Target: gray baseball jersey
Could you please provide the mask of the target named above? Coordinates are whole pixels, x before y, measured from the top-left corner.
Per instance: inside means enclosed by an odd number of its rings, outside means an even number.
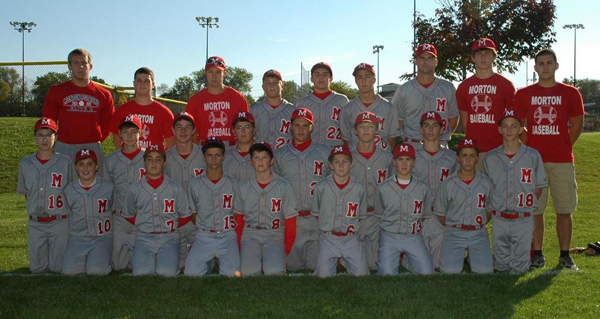
[[[102,178],[112,183],[114,187],[113,198],[113,210],[123,210],[125,206],[125,197],[131,185],[139,181],[146,174],[143,157],[145,149],[141,149],[139,153],[131,160],[127,157],[123,155],[122,150],[118,150],[110,154],[106,157],[104,174]]]
[[[290,183],[283,178],[274,173],[271,182],[263,189],[258,183],[253,175],[248,179],[240,180],[238,188],[239,192],[233,199],[233,208],[235,212],[244,215],[245,224],[253,228],[276,229],[283,228],[285,219],[297,216],[296,205],[296,197],[293,189]]]
[[[440,185],[444,180],[457,171],[459,167],[457,161],[457,157],[456,152],[447,148],[443,147],[434,155],[429,154],[422,146],[416,148],[416,152],[415,165],[413,169],[413,175],[422,181],[426,183],[430,190],[430,195],[432,202],[436,195]],[[427,211],[431,209],[431,207],[426,207]]]
[[[535,188],[546,188],[548,184],[541,157],[538,151],[522,144],[519,150],[511,159],[504,153],[502,145],[490,151],[485,155],[483,167],[483,173],[492,179],[494,186],[494,192],[490,203],[492,208],[499,212],[514,212],[523,213],[527,212],[531,213],[537,208],[538,202],[535,192]]]
[[[189,190],[189,203],[192,210],[197,213],[196,222],[197,228],[201,230],[223,232],[230,231],[235,229],[235,225],[233,207],[233,200],[237,192],[237,186],[238,181],[234,178],[226,174],[223,175],[219,181],[215,184],[204,174],[191,182]]]
[[[126,205],[122,215],[129,217],[136,217],[135,224],[139,232],[148,233],[165,233],[174,232],[178,227],[178,218],[187,217],[191,214],[186,193],[178,183],[165,175],[162,184],[156,189],[149,185],[146,178],[142,179],[131,186],[126,196]]]
[[[404,122],[401,131],[403,136],[412,139],[419,140],[423,139],[420,129],[420,119],[422,114],[428,111],[436,111],[441,115],[443,122],[443,130],[439,140],[443,141],[447,141],[451,139],[451,135],[449,119],[459,116],[459,112],[456,99],[456,89],[452,83],[438,78],[427,88],[418,83],[416,77],[400,86],[396,91],[391,102],[398,112],[398,119]]]
[[[251,164],[251,158],[249,154],[245,156],[241,156],[236,147],[233,146],[226,149],[223,165],[223,171],[227,174],[239,180],[247,179],[252,175],[254,175],[254,169]]]
[[[431,206],[430,191],[426,184],[414,177],[404,190],[398,185],[396,177],[391,177],[378,187],[375,199],[375,214],[380,217],[380,228],[390,233],[415,235],[420,232],[422,228],[422,221],[429,213],[426,207]]]
[[[112,234],[112,214],[111,210],[112,204],[113,184],[97,176],[93,185],[87,190],[81,186],[79,179],[67,185],[64,192],[66,203],[71,215],[69,232],[70,236],[85,237],[100,237]]]
[[[343,107],[349,102],[348,98],[345,95],[333,92],[327,97],[323,101],[311,93],[299,100],[296,106],[298,108],[307,108],[313,113],[314,119],[314,129],[312,133],[313,140],[325,144],[330,147],[331,147],[343,144],[340,125],[341,112]]]
[[[350,172],[350,174],[365,185],[367,197],[367,210],[370,214],[374,206],[374,201],[378,186],[384,182],[391,175],[391,170],[393,158],[391,153],[380,148],[381,147],[376,147],[375,153],[368,159],[361,155],[356,148],[352,148],[352,153],[354,165]]]
[[[350,101],[347,105],[342,108],[340,127],[343,140],[349,141],[349,146],[352,148],[356,146],[358,142],[358,138],[355,133],[355,121],[357,116],[361,113],[367,111],[374,113],[379,121],[378,132],[376,136],[376,144],[384,149],[390,148],[388,139],[399,136],[400,132],[398,124],[398,114],[396,110],[390,102],[378,95],[375,101],[368,107],[363,104],[359,96]]]
[[[263,100],[253,105],[250,109],[251,114],[254,116],[255,122],[255,139],[258,141],[266,141],[276,149],[280,148],[289,143],[291,136],[290,128],[291,126],[291,115],[295,109],[294,105],[285,100],[278,106],[274,108],[268,103],[266,99]]]
[[[315,195],[312,205],[312,215],[319,217],[319,230],[325,232],[350,233],[358,233],[360,225],[358,220],[366,217],[366,191],[363,183],[351,176],[348,184],[341,191],[335,182],[332,174],[325,179],[318,182],[315,188]]]
[[[166,151],[167,158],[165,172],[170,178],[176,181],[187,191],[192,180],[202,174],[206,167],[202,151],[198,145],[194,144],[192,151],[187,158],[184,158],[179,155],[175,146]]]
[[[487,222],[487,217],[486,212],[493,210],[490,206],[493,189],[493,184],[491,179],[477,172],[473,180],[468,184],[463,181],[459,178],[457,173],[453,174],[442,183],[439,188],[434,203],[434,214],[441,216],[445,216],[446,226],[473,226],[479,228],[484,226]]]

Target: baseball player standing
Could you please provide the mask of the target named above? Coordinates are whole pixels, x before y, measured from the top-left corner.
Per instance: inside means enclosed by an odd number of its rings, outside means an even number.
[[[240,92],[228,86],[224,85],[223,81],[226,75],[226,66],[223,58],[216,56],[212,56],[206,61],[205,68],[206,82],[207,86],[192,96],[187,105],[185,111],[191,114],[196,121],[195,126],[198,133],[198,141],[202,144],[209,137],[217,137],[230,146],[235,144],[235,138],[231,131],[233,119],[236,113],[248,111],[248,105],[244,95]]]
[[[94,150],[82,149],[75,155],[75,167],[79,179],[67,185],[64,191],[66,204],[70,212],[70,219],[69,236],[64,256],[62,273],[66,275],[77,275],[81,274],[96,275],[105,275],[111,273],[111,257],[113,248],[112,235],[112,214],[111,209],[113,189],[113,184],[95,175],[99,167]]]
[[[330,65],[324,62],[320,62],[311,67],[311,81],[314,85],[313,92],[299,100],[296,107],[309,109],[313,114],[315,121],[315,128],[313,132],[313,139],[317,142],[330,146],[334,146],[343,144],[340,123],[341,110],[349,101],[345,95],[335,92],[330,89],[330,85],[333,79],[333,73]]]
[[[118,149],[106,157],[103,180],[109,181],[113,184],[112,211],[114,215],[113,221],[113,250],[112,261],[114,270],[132,269],[133,248],[135,239],[136,228],[123,217],[122,213],[126,206],[125,197],[130,187],[144,177],[146,174],[143,157],[145,149],[139,146],[140,134],[142,127],[141,120],[135,115],[128,115],[123,118],[119,127],[119,135],[123,145],[122,149]]]
[[[133,83],[135,92],[135,98],[117,108],[111,122],[111,130],[115,149],[119,149],[122,145],[122,141],[119,136],[119,127],[121,119],[128,115],[133,114],[139,117],[143,125],[140,143],[142,147],[147,148],[151,145],[164,145],[165,139],[167,150],[176,142],[170,125],[173,120],[173,115],[170,109],[161,103],[152,98],[152,94],[155,84],[153,71],[147,67],[143,67],[135,70]]]
[[[435,199],[434,210],[445,230],[441,253],[440,268],[442,272],[454,274],[462,272],[465,250],[469,250],[468,257],[472,272],[477,273],[491,273],[493,269],[493,262],[486,225],[491,216],[491,208],[488,204],[491,200],[493,185],[491,179],[474,170],[478,160],[478,150],[471,139],[465,139],[459,143],[457,159],[460,167],[456,174],[450,175],[440,186]]]
[[[555,81],[555,73],[559,66],[555,52],[549,49],[538,51],[535,57],[535,69],[539,77],[539,82],[519,90],[515,98],[515,107],[525,118],[527,133],[524,139],[527,145],[538,150],[542,158],[550,189],[557,220],[556,224],[560,251],[559,264],[565,268],[578,269],[569,253],[572,234],[572,215],[577,209],[577,186],[575,178],[574,159],[572,146],[577,140],[583,130],[583,118],[584,110],[582,97],[577,88]],[[540,198],[540,205],[534,213],[534,233],[532,267],[541,267],[545,266],[545,258],[542,252],[544,228],[544,219],[543,215],[548,203],[548,189],[544,189]]]
[[[431,44],[425,43],[418,46],[415,55],[415,63],[417,67],[417,73],[416,77],[400,86],[395,92],[392,103],[396,109],[400,121],[401,131],[405,143],[410,143],[417,149],[423,138],[420,128],[420,119],[423,112],[434,111],[442,117],[442,130],[440,141],[444,146],[451,139],[451,135],[457,127],[459,115],[456,98],[456,90],[451,82],[435,77],[435,69],[438,63],[438,55],[436,47]]]
[[[31,272],[36,273],[48,270],[54,272],[61,272],[63,255],[67,244],[69,228],[68,217],[68,211],[64,206],[64,188],[73,178],[72,161],[64,155],[57,153],[53,149],[56,137],[57,129],[55,121],[50,118],[43,117],[34,125],[34,135],[38,151],[21,159],[19,164],[17,193],[25,196],[28,219],[28,241]]]
[[[423,137],[422,145],[415,148],[416,161],[413,171],[413,175],[422,181],[426,183],[430,190],[429,197],[433,203],[440,185],[446,178],[455,173],[458,168],[456,152],[445,147],[441,147],[441,135],[443,131],[444,120],[439,113],[433,111],[429,111],[422,114],[420,123],[421,127],[420,131]],[[434,208],[430,205],[423,208],[428,212],[424,215],[422,235],[426,246],[430,254],[435,269],[439,268],[444,229],[439,220],[431,211]]]
[[[262,272],[266,275],[282,275],[285,271],[285,255],[289,252],[295,238],[296,228],[296,198],[292,186],[283,178],[271,172],[271,167],[274,163],[273,153],[270,145],[266,143],[255,143],[250,149],[251,160],[255,173],[248,179],[239,180],[239,191],[233,199],[233,209],[237,215],[243,215],[243,219],[238,218],[239,223],[238,227],[244,227],[241,236],[241,275],[246,276],[258,275]]]
[[[431,206],[430,188],[424,183],[413,176],[412,171],[415,165],[416,156],[414,147],[407,143],[396,145],[393,154],[393,164],[396,170],[395,176],[388,179],[380,185],[375,196],[375,213],[380,219],[379,225],[381,229],[378,260],[377,264],[379,273],[385,275],[398,275],[400,254],[404,253],[407,257],[413,272],[419,274],[434,274],[434,269],[430,255],[421,234],[423,220],[431,213],[427,207]]]
[[[314,128],[314,118],[310,110],[304,108],[294,109],[291,119],[292,142],[275,151],[276,163],[274,167],[276,173],[288,181],[291,185],[297,197],[296,211],[298,211],[296,239],[286,260],[288,269],[293,271],[305,268],[316,270],[318,238],[318,221],[311,213],[315,185],[329,174],[329,167],[325,165],[329,154],[330,148],[323,144],[312,141],[311,134]]]
[[[362,63],[355,67],[353,74],[357,86],[359,90],[359,95],[342,108],[341,119],[340,126],[343,140],[353,149],[358,144],[358,139],[355,133],[355,119],[359,114],[367,111],[376,115],[379,125],[376,137],[376,144],[384,149],[392,148],[396,137],[400,135],[397,112],[390,103],[375,92],[374,86],[376,82],[376,77],[373,65]]]
[[[332,147],[328,160],[332,175],[318,182],[315,188],[315,195],[312,205],[312,214],[318,218],[319,224],[319,244],[317,260],[317,266],[315,274],[320,277],[329,277],[335,275],[338,262],[340,258],[344,261],[349,274],[356,276],[368,275],[369,270],[365,255],[365,249],[357,235],[361,226],[359,222],[366,214],[366,194],[364,186],[360,181],[350,175],[350,170],[353,164],[352,153],[346,145]]]
[[[225,173],[234,177],[239,180],[246,179],[253,175],[254,171],[251,162],[251,156],[249,156],[249,151],[255,140],[255,125],[253,115],[249,112],[239,112],[233,121],[232,125],[237,144],[228,148],[225,154],[225,160],[223,165]]]
[[[496,270],[501,271],[526,272],[529,268],[531,259],[530,252],[533,235],[534,224],[532,214],[538,205],[538,199],[542,193],[542,189],[547,187],[547,181],[539,152],[520,143],[519,136],[524,132],[520,117],[512,109],[506,111],[503,117],[499,119],[499,130],[503,138],[503,144],[499,147],[490,151],[485,155],[482,173],[486,175],[492,179],[494,188],[490,204],[493,209],[492,240]]]
[[[93,67],[91,54],[83,49],[75,49],[68,54],[68,67],[71,74],[71,80],[52,86],[49,90],[42,109],[43,116],[51,118],[59,125],[57,142],[54,150],[72,159],[79,150],[84,148],[94,150],[98,157],[100,168],[100,174],[103,169],[104,153],[100,144],[109,136],[111,118],[114,112],[114,105],[112,93],[91,81],[90,72]]]
[[[376,216],[374,208],[374,201],[378,186],[382,184],[390,175],[390,169],[392,166],[393,157],[391,152],[387,151],[376,145],[376,138],[379,126],[379,121],[375,114],[368,111],[357,114],[354,120],[355,125],[354,132],[357,137],[357,146],[352,149],[353,165],[349,173],[364,185],[366,193],[366,214],[361,221],[361,225],[359,233],[361,241],[365,247],[365,252],[369,268],[374,270],[377,268],[379,235],[379,218]]]
[[[239,247],[237,243],[236,226],[233,208],[233,199],[237,194],[237,180],[223,172],[222,166],[224,157],[225,147],[223,143],[216,138],[209,138],[206,144],[201,147],[206,164],[206,173],[192,181],[188,191],[191,210],[196,213],[195,223],[198,231],[185,265],[185,276],[204,276],[209,270],[209,263],[216,257],[219,261],[219,274],[231,277],[239,273],[240,265]]]
[[[265,98],[251,107],[250,111],[256,121],[256,140],[261,141],[265,141],[274,146],[275,149],[279,149],[289,142],[290,138],[290,116],[295,109],[294,105],[282,98],[283,84],[281,73],[272,69],[265,72],[262,79],[263,82],[262,87],[265,93]]]
[[[465,80],[458,86],[456,94],[462,125],[468,139],[472,139],[480,152],[477,168],[480,172],[486,152],[497,147],[502,144],[502,137],[497,130],[497,122],[507,108],[511,108],[515,91],[514,85],[506,78],[493,71],[493,64],[497,54],[496,44],[490,39],[486,38],[480,38],[472,44],[471,58],[475,65],[475,74]]]

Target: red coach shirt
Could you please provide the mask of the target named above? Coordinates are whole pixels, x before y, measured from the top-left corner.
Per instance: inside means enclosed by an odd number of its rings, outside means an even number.
[[[566,84],[558,83],[554,86],[549,88],[534,84],[521,89],[515,94],[514,108],[526,116],[527,128],[527,145],[536,149],[541,155],[543,162],[564,163],[573,162],[574,158],[571,144],[568,124],[570,118],[584,115],[584,109],[582,97],[578,89]]]
[[[71,144],[77,144],[101,142],[108,137],[111,117],[115,111],[112,94],[106,89],[91,81],[87,87],[79,87],[69,80],[69,81],[53,85],[46,96],[46,100],[42,109],[42,115],[50,118],[54,120],[58,123],[58,140],[64,143]]]
[[[189,113],[194,117],[196,129],[199,135],[199,140],[205,140],[209,137],[217,137],[231,144],[236,141],[232,131],[232,122],[235,116],[239,112],[248,112],[248,105],[242,93],[232,88],[226,86],[224,92],[217,95],[209,93],[207,89],[203,89],[191,97],[186,107],[185,111]]]
[[[143,125],[142,131],[140,133],[140,146],[146,148],[152,145],[164,145],[164,140],[169,137],[173,136],[173,132],[171,128],[174,117],[170,109],[158,101],[154,101],[148,105],[140,105],[134,99],[117,108],[113,116],[111,123],[111,132],[117,136],[119,132],[119,126],[125,117],[132,114],[137,115],[140,119]]]
[[[473,139],[475,144],[480,151],[485,152],[497,147],[502,144],[502,137],[498,131],[497,121],[502,115],[506,108],[511,107],[515,91],[514,85],[506,78],[498,74],[496,74],[486,79],[481,79],[473,75],[461,83],[458,87],[456,93],[458,107],[460,111],[464,111],[468,113],[468,118],[466,128],[466,138]]]

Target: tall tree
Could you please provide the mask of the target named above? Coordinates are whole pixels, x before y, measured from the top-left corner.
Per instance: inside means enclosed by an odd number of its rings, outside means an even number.
[[[47,93],[51,86],[60,83],[67,81],[70,77],[69,72],[50,72],[38,77],[34,83],[33,87],[31,91],[33,98],[32,102],[34,107],[41,109],[45,100]]]
[[[491,38],[498,47],[498,54],[495,65],[499,72],[516,73],[518,64],[526,58],[531,58],[538,50],[548,47],[555,42],[555,33],[553,29],[555,18],[555,7],[552,0],[513,0],[509,1],[487,0],[438,0],[442,7],[436,10],[435,17],[427,19],[422,15],[418,16],[415,25],[417,32],[417,43],[431,43],[435,45],[439,55],[436,73],[441,77],[451,81],[460,81],[466,79],[468,71],[473,71],[474,67],[471,61],[470,50],[472,43],[477,39],[483,37]],[[404,79],[409,79],[413,77],[414,73],[407,73],[400,77]]]
[[[351,100],[357,96],[358,94],[358,89],[356,89],[352,88],[349,84],[343,81],[334,81],[332,82],[331,83],[330,88],[334,91],[345,95]]]
[[[0,67],[0,115],[5,116],[19,116],[23,113],[21,101],[22,94],[21,90],[22,86],[20,74],[15,69],[6,67]]]
[[[229,86],[245,94],[250,94],[252,87],[249,83],[252,81],[253,77],[252,73],[243,68],[237,67],[228,66],[226,70],[226,74],[223,81],[225,85]],[[206,78],[204,70],[201,70],[192,72],[191,77],[193,78],[195,86],[199,90],[206,86]]]
[[[170,91],[166,93],[161,95],[161,97],[184,101],[188,101],[191,96],[197,91],[195,86],[194,81],[191,77],[187,76],[182,76],[175,80],[175,82]]]
[[[585,79],[577,79],[576,84],[582,95],[584,103],[588,104],[596,103],[595,105],[591,105],[586,107],[586,111],[593,111],[597,113],[600,112],[600,80],[587,78]],[[568,84],[573,85],[573,78],[572,77],[568,78],[564,78],[563,82]]]

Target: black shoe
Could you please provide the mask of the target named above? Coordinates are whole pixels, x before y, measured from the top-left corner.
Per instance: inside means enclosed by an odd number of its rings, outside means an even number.
[[[541,268],[545,266],[545,256],[543,255],[533,255],[529,269],[531,270],[537,268]]]
[[[575,271],[578,271],[579,269],[575,263],[574,262],[571,256],[570,255],[568,256],[559,258],[559,265],[563,267],[571,269]]]

